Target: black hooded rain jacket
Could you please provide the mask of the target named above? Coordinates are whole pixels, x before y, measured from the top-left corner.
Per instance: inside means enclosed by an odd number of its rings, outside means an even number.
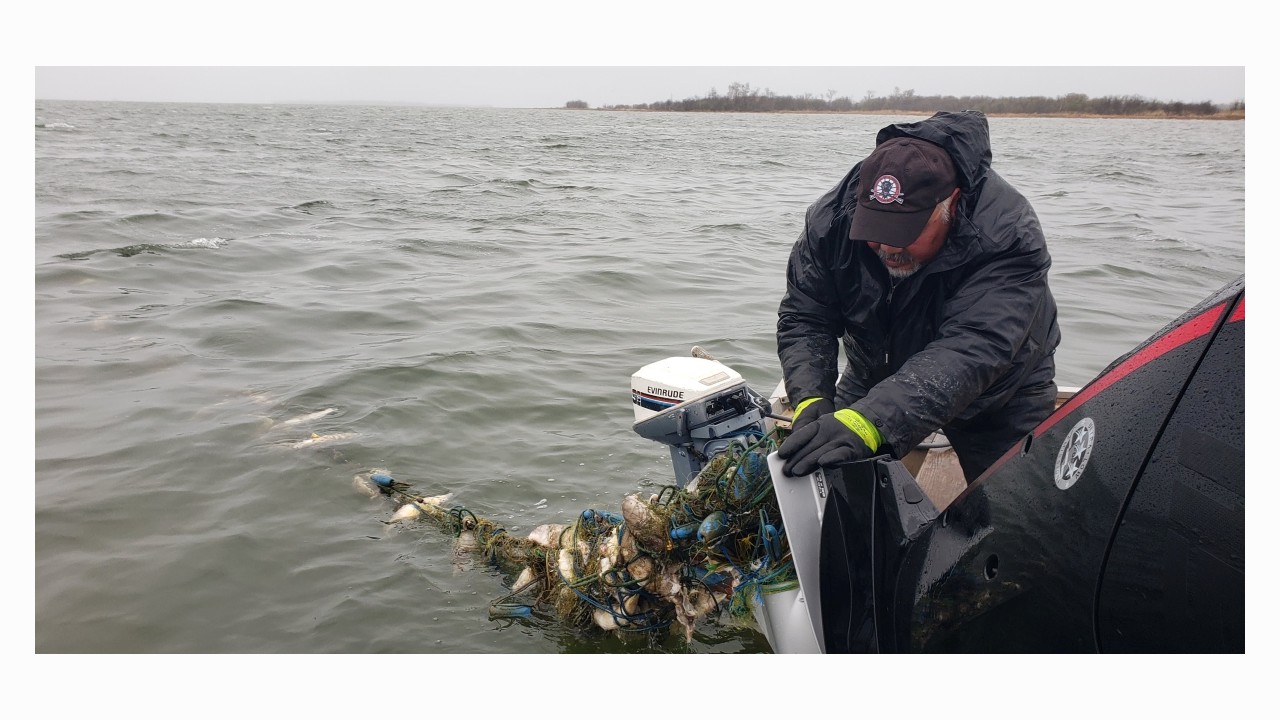
[[[805,227],[789,258],[786,292],[779,308],[777,339],[786,392],[793,403],[815,396],[833,399],[837,408],[851,407],[875,424],[896,456],[902,457],[936,429],[944,430],[970,483],[1053,411],[1056,393],[1053,353],[1060,339],[1055,302],[1047,283],[1051,260],[1037,216],[1028,201],[992,169],[988,122],[979,111],[940,112],[925,121],[887,126],[878,133],[876,143],[907,135],[942,146],[954,161],[962,191],[950,234],[937,257],[894,286],[884,265],[865,243],[848,240],[850,218],[856,207],[860,163],[807,210]],[[837,387],[838,339],[842,337],[847,362]]]

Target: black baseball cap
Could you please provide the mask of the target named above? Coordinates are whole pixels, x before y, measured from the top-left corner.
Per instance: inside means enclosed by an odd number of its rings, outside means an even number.
[[[907,247],[919,237],[937,205],[958,186],[954,165],[947,152],[937,145],[917,138],[897,137],[882,143],[861,163],[856,208],[853,213],[849,236],[850,240],[880,243],[899,248]]]

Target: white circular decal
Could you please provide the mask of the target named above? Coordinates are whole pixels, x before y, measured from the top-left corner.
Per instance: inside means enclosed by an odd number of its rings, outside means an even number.
[[[888,174],[883,174],[873,183],[869,197],[882,204],[898,203],[903,204],[905,198],[902,193],[901,185],[897,178]]]
[[[1071,487],[1082,475],[1089,459],[1095,441],[1095,425],[1091,418],[1086,417],[1079,421],[1072,429],[1060,448],[1055,465],[1055,484],[1060,489],[1065,490]]]

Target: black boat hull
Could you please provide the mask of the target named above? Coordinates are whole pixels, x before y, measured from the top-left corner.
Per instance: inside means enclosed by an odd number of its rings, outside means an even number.
[[[939,514],[900,463],[884,457],[854,464],[827,475],[832,488],[824,513],[820,570],[825,645],[828,652],[1244,652],[1244,277],[1211,296],[1102,372]]]

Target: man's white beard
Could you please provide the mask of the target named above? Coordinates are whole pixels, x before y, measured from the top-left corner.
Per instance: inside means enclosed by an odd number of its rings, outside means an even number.
[[[902,267],[892,267],[885,265],[886,269],[892,278],[900,280],[910,276],[920,269],[921,264],[912,260],[903,253],[891,253],[882,247],[877,250],[877,255],[882,259],[891,259],[898,262],[902,260],[909,260],[912,264]]]

